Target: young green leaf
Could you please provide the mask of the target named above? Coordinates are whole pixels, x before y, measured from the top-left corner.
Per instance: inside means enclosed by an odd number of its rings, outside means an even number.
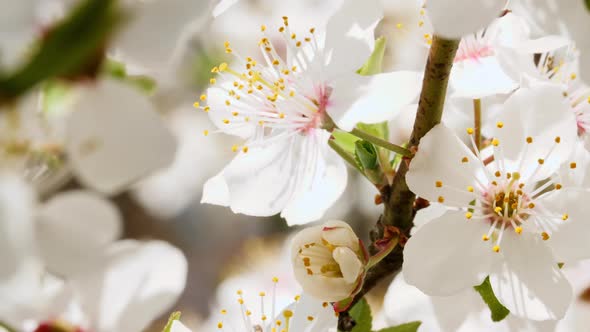
[[[28,62],[14,72],[7,76],[0,76],[0,101],[7,101],[24,93],[46,79],[54,77],[70,77],[91,72],[102,62],[104,49],[110,36],[121,19],[121,14],[116,0],[88,0],[83,2],[61,21],[48,30]]]
[[[162,332],[170,332],[174,321],[180,320],[181,314],[181,312],[176,311],[178,312],[173,312],[169,317],[168,321]]]
[[[372,53],[367,61],[358,71],[359,74],[366,76],[377,74],[381,72],[383,64],[383,60],[385,53],[386,43],[386,39],[383,37],[379,37],[375,42],[375,47]]]
[[[362,131],[367,133],[384,140],[388,140],[389,138],[389,130],[388,123],[386,122],[380,122],[382,123],[372,124],[358,123],[357,128]]]
[[[359,140],[355,142],[355,156],[357,160],[364,170],[374,170],[379,167],[377,151],[375,147],[369,142],[363,140]]]
[[[337,129],[332,132],[332,136],[334,137],[334,140],[338,146],[339,146],[345,151],[351,154],[355,154],[355,144],[359,139],[359,138],[347,132]]]
[[[353,328],[351,332],[370,332],[372,328],[372,316],[370,307],[365,299],[363,298],[354,305],[349,312],[352,318],[355,320],[356,324],[354,328]]]
[[[419,326],[420,327],[421,323],[420,321],[417,321],[413,322],[407,323],[392,327],[382,329],[376,332],[414,332],[418,331]]]
[[[507,317],[510,312],[507,308],[502,305],[497,298],[494,293],[489,280],[488,276],[481,285],[473,287],[480,295],[489,308],[491,312],[491,317],[494,322],[500,321]]]

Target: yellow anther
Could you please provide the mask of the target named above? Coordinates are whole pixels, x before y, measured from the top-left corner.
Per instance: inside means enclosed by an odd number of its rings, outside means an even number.
[[[261,318],[262,321],[266,321],[267,320],[267,316],[266,315],[262,315]]]
[[[262,31],[260,32],[265,32],[267,28],[265,25],[261,25],[260,30]]]
[[[279,29],[279,33],[280,31],[281,33],[285,31],[285,28],[284,27],[280,27]]]
[[[474,215],[470,212],[467,212],[465,215],[465,216],[467,219],[471,219],[473,216]]]
[[[218,322],[217,327],[219,328],[217,329],[222,329],[223,327],[223,323],[222,322]]]
[[[207,100],[207,96],[204,94],[203,93],[200,97],[201,102],[202,101],[206,101]]]
[[[396,25],[397,29],[402,29],[403,28],[403,24],[401,23],[397,23]]]
[[[472,186],[468,186],[467,189],[468,192],[474,192],[474,187]]]
[[[443,196],[439,196],[438,198],[438,202],[440,203],[444,203],[445,200]]]
[[[263,297],[267,294],[264,292],[260,292],[259,295],[261,297]]]
[[[223,309],[219,311],[221,312],[220,313],[223,315],[227,314],[227,310]]]
[[[503,128],[504,125],[503,122],[499,121],[496,123],[497,128]]]
[[[194,108],[200,108],[200,103],[198,102],[194,102],[193,105]]]
[[[493,251],[497,253],[500,252],[500,247],[497,245],[496,245],[492,248],[493,250]]]
[[[276,66],[278,66],[280,63],[278,59],[274,59],[276,60],[273,60],[272,64]]]
[[[242,149],[243,153],[247,153],[249,150],[250,149],[246,146],[245,145]]]
[[[499,144],[499,140],[495,138],[494,138],[491,143],[492,143],[493,146],[498,146]]]
[[[577,166],[576,162],[572,162],[571,164],[570,162],[570,167],[571,169],[575,169]]]
[[[244,304],[244,300],[240,298],[239,300],[238,298],[238,302],[241,306],[242,305]]]
[[[555,189],[558,190],[562,189],[562,185],[558,183],[558,184],[555,185]]]
[[[230,122],[230,120],[228,119],[224,119],[221,121],[225,124],[229,124]]]
[[[526,142],[529,144],[531,144],[533,142],[533,138],[529,136],[529,137],[526,138]]]
[[[578,76],[574,73],[573,72],[570,76],[571,80],[575,80],[577,77]]]
[[[563,214],[562,216],[562,220],[565,221],[569,219],[569,215],[567,214]]]
[[[208,130],[204,130],[203,132],[204,136],[208,136],[209,135],[209,131]]]
[[[312,28],[308,31],[312,34],[314,34],[315,30],[315,28]]]
[[[323,302],[322,305],[325,309],[329,304],[328,302]]]
[[[243,291],[241,290],[237,290],[236,294],[239,295],[243,295]]]
[[[515,228],[515,232],[518,234],[521,234],[523,230],[522,227],[519,226]]]
[[[466,130],[469,135],[472,135],[474,133],[474,129],[472,128],[467,128]]]
[[[278,283],[279,281],[278,277],[273,277],[272,280],[273,283]]]
[[[421,27],[424,25],[424,21],[422,20],[421,19],[418,23],[418,26]]]
[[[205,106],[203,109],[204,112],[209,112],[210,110],[210,106]]]
[[[500,206],[496,207],[495,206],[494,211],[497,213],[501,213],[502,211],[502,207],[498,207]]]
[[[461,163],[467,163],[469,161],[468,157],[463,157],[461,161],[463,162]]]
[[[488,241],[489,239],[488,235],[484,234],[482,237],[483,242],[484,241]]]
[[[313,321],[314,319],[314,317],[312,316],[307,316],[307,320],[309,321]]]
[[[300,295],[296,295],[294,298],[294,300],[297,301],[295,302],[300,301],[301,297]]]
[[[239,115],[240,114],[236,111],[235,111],[233,112],[232,113],[232,114],[234,117]]]
[[[245,312],[246,316],[251,316],[252,312],[250,310],[246,310]]]
[[[439,188],[443,186],[443,185],[442,181],[436,181],[435,184],[436,187]]]
[[[535,204],[531,202],[531,203],[528,204],[528,208],[532,209],[533,208],[535,207]]]
[[[215,78],[211,78],[210,80],[210,84],[212,85],[216,84],[216,79]]]
[[[549,239],[550,237],[548,233],[544,232],[542,232],[541,235],[542,239],[545,241]]]
[[[226,63],[221,63],[219,66],[219,71],[222,72],[226,70],[227,70],[228,66],[228,64]]]
[[[237,152],[238,150],[238,146],[237,145],[233,145],[231,149],[232,149],[232,152]]]
[[[539,160],[538,158],[538,163],[541,165],[545,164],[544,163],[544,159],[540,158]]]
[[[493,174],[497,177],[500,177],[501,176],[501,172],[499,171],[497,171]]]
[[[283,312],[283,316],[286,318],[291,318],[293,316],[293,312],[290,310],[286,310]]]
[[[284,119],[285,118],[285,114],[284,113],[280,113],[279,116],[280,119]]]
[[[561,139],[558,135],[556,138],[555,136],[555,143],[558,143],[558,145],[561,141]]]

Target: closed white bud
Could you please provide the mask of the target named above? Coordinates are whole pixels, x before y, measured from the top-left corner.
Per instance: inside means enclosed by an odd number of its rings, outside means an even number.
[[[348,224],[342,221],[328,221],[324,225],[312,227],[303,230],[294,237],[292,247],[292,260],[295,276],[305,292],[322,301],[336,302],[347,298],[357,289],[365,271],[366,260],[364,250],[357,236]]]

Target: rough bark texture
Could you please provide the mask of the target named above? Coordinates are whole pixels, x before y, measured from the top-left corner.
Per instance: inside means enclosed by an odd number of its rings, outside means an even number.
[[[410,159],[406,158],[401,164],[393,180],[392,185],[382,189],[381,194],[384,204],[384,212],[371,234],[372,242],[383,238],[384,228],[393,226],[401,232],[400,244],[386,257],[368,272],[362,290],[356,295],[353,304],[358,301],[382,279],[387,276],[398,273],[402,266],[403,260],[403,241],[409,237],[409,232],[413,225],[413,220],[416,209],[415,205],[416,197],[409,189],[406,182],[406,173],[408,172]],[[418,147],[421,138],[436,125],[441,122],[449,77],[459,42],[458,40],[449,40],[434,36],[425,70],[422,89],[417,113],[412,134],[408,148],[415,151]],[[345,312],[340,314],[339,325],[340,330],[346,332],[352,330],[353,323],[349,314]],[[372,244],[369,250],[373,255],[377,249]]]

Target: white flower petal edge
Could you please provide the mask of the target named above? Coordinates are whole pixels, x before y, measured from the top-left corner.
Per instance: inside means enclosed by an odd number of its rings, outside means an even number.
[[[80,273],[101,263],[102,256],[107,247],[119,237],[122,231],[122,223],[120,214],[111,202],[94,193],[82,191],[69,191],[55,196],[41,206],[37,212],[37,218],[36,235],[41,256],[49,271],[58,271],[61,277],[68,277],[76,273]]]
[[[77,285],[80,292],[80,305],[91,321],[94,330],[102,332],[113,331],[122,331],[137,332],[142,331],[155,319],[169,310],[171,305],[175,303],[184,289],[186,281],[187,269],[187,263],[186,259],[180,250],[164,242],[158,241],[151,241],[143,243],[131,240],[117,242],[111,247],[108,261],[100,271],[92,271],[84,278],[79,278]]]
[[[462,213],[449,211],[442,216],[433,220],[422,226],[418,232],[410,238],[405,247],[403,269],[405,278],[408,283],[415,286],[428,295],[443,296],[451,295],[463,290],[479,284],[485,279],[488,274],[494,259],[493,253],[485,242],[480,240],[481,236],[487,229],[482,223],[472,222],[465,219]]]
[[[174,321],[171,326],[171,328],[170,332],[191,332],[191,330],[189,329],[183,324],[179,321]]]
[[[142,177],[171,164],[174,159],[176,144],[176,140],[160,118],[147,98],[132,87],[112,80],[104,80],[94,85],[83,88],[78,97],[79,101],[66,120],[66,150],[73,166],[73,170],[81,182],[96,190],[106,194],[115,194]]]
[[[487,26],[496,18],[500,15],[506,4],[506,1],[500,0],[428,0],[426,6],[427,14],[431,21],[435,31],[439,35],[452,39],[460,38],[470,33],[474,33],[478,30]]]
[[[573,291],[568,281],[558,267],[549,247],[539,238],[529,234],[524,234],[517,239],[509,239],[509,237],[519,237],[519,235],[512,233],[507,233],[504,248],[504,261],[498,264],[490,275],[490,282],[494,291],[500,302],[510,310],[513,315],[533,320],[554,320],[561,319],[565,314],[573,299]]]

